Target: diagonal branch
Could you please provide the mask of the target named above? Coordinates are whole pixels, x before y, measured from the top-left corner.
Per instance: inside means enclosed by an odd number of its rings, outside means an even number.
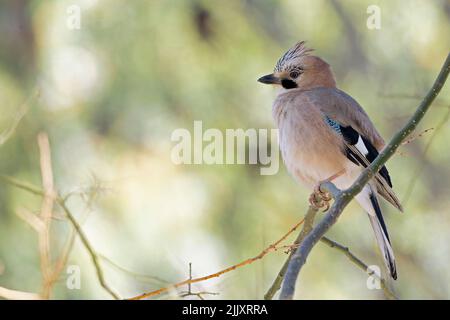
[[[109,286],[105,279],[102,267],[101,268],[100,257],[94,249],[86,235],[82,229],[80,225],[72,213],[67,206],[63,197],[56,195],[55,202],[61,207],[69,221],[73,227],[80,238],[83,245],[88,252],[94,265],[97,275],[98,280],[101,286],[115,299],[120,299],[119,295]],[[0,175],[0,180],[1,180],[11,185],[31,193],[38,196],[45,197],[45,192],[38,187],[26,182],[23,182],[11,177],[3,175]]]
[[[398,300],[397,296],[390,290],[386,284],[386,281],[369,268],[369,266],[351,252],[349,248],[342,245],[324,236],[321,238],[321,242],[322,242],[330,247],[335,249],[341,252],[346,255],[348,259],[369,275],[377,277],[380,282],[380,285],[386,297],[390,299]]]
[[[369,269],[369,266],[351,252],[349,248],[342,245],[324,236],[319,240],[330,247],[342,252],[348,259],[365,272],[371,276],[377,277],[379,281],[384,293],[387,298],[396,300],[398,299],[394,293],[388,288],[384,279]],[[313,228],[313,224],[317,213],[316,209],[310,206],[305,216],[305,220],[304,225],[301,231],[291,247],[296,249],[306,236],[310,233]],[[288,267],[290,259],[294,253],[293,249],[284,263],[273,283],[264,296],[264,300],[271,300],[280,288]]]
[[[35,89],[33,93],[30,96],[22,105],[17,108],[17,112],[16,113],[11,120],[11,123],[9,127],[2,132],[0,134],[0,146],[4,144],[13,134],[18,126],[20,122],[29,110],[29,106],[34,99],[39,97],[40,93],[39,89]]]
[[[292,256],[295,251],[293,249],[289,255],[271,286],[268,290],[264,296],[264,300],[271,300],[276,293],[281,287],[282,282],[286,272],[290,260]],[[315,217],[317,213],[317,209],[310,206],[305,216],[305,220],[304,225],[301,231],[296,239],[293,244],[293,248],[299,245],[310,231],[312,230]]]
[[[435,129],[423,150],[423,153],[418,165],[416,170],[415,168],[415,173],[412,177],[406,191],[403,200],[404,207],[406,204],[409,200],[412,194],[419,177],[421,176],[427,163],[427,159],[426,156],[439,132],[440,132],[442,128],[445,128],[445,124],[449,121],[450,117],[450,106],[447,106],[447,110],[444,116],[438,124],[437,124]]]
[[[392,157],[399,147],[415,129],[426,113],[434,100],[442,88],[447,78],[450,71],[450,53],[449,53],[434,84],[409,121],[392,139],[379,155],[362,173],[350,188],[338,192],[335,197],[335,201],[329,211],[308,236],[307,235],[301,245],[297,248],[290,261],[282,287],[280,299],[293,299],[295,291],[295,285],[300,271],[313,247],[325,234],[337,220],[347,205],[362,189],[382,166]],[[324,183],[319,187],[324,191],[336,190],[336,187],[331,183]]]

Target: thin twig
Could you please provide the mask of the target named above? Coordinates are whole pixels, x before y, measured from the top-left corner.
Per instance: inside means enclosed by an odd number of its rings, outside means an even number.
[[[182,298],[189,296],[196,296],[201,300],[205,300],[203,296],[206,295],[219,295],[219,293],[215,292],[201,291],[199,292],[188,292],[180,293],[180,297],[184,297]]]
[[[109,258],[103,255],[99,254],[99,257],[103,260],[110,264],[111,266],[124,273],[127,274],[136,279],[143,282],[156,283],[165,285],[170,283],[170,282],[159,277],[143,274],[142,274],[129,270],[113,261]]]
[[[421,160],[416,170],[414,170],[415,174],[413,175],[409,184],[408,185],[407,190],[403,199],[404,207],[409,200],[415,187],[416,183],[421,175],[426,164],[425,158],[433,142],[437,135],[447,122],[450,118],[450,105],[445,115],[442,119],[437,125],[433,133],[424,148]]]
[[[58,259],[54,265],[53,273],[51,278],[50,281],[55,282],[57,281],[63,269],[66,265],[74,244],[76,234],[73,227],[71,227],[70,232],[68,236],[65,244],[60,254]]]
[[[23,117],[25,116],[28,111],[30,103],[36,98],[39,97],[40,91],[39,93],[39,89],[35,89],[33,93],[30,96],[22,105],[17,108],[17,111],[14,116],[9,127],[0,134],[0,145],[3,145],[12,135],[18,126]]]
[[[63,210],[74,228],[85,248],[88,252],[94,265],[96,271],[97,277],[101,286],[115,299],[121,299],[119,295],[112,289],[106,281],[104,275],[103,270],[101,266],[99,257],[93,248],[84,232],[78,222],[75,218],[62,199],[58,197],[57,201],[60,206]]]
[[[50,234],[53,206],[56,195],[54,188],[50,149],[48,137],[45,133],[40,133],[38,136],[38,143],[40,154],[40,164],[44,196],[42,201],[40,218],[42,222],[43,228],[38,233],[39,247],[41,266],[41,271],[43,279],[42,292],[41,294],[43,299],[48,299],[50,295],[53,284],[53,274],[50,253]]]
[[[204,291],[197,292],[193,292],[192,289],[192,285],[190,281],[188,284],[188,291],[182,292],[179,293],[180,297],[196,296],[197,297],[201,300],[204,300],[203,295],[217,295],[220,293]],[[189,262],[189,280],[192,280],[192,264],[193,263]]]
[[[418,100],[422,100],[424,97],[418,94],[412,95],[408,94],[396,93],[388,94],[382,93],[378,93],[378,96],[382,98],[391,99],[403,99]],[[443,101],[439,101],[439,99],[438,99],[433,103],[437,106],[445,106],[445,104]],[[409,119],[409,115],[404,117],[408,117]]]
[[[39,216],[25,209],[18,210],[17,214],[35,230],[38,236],[39,253],[42,278],[42,286],[40,298],[45,299],[50,298],[52,288],[63,267],[58,264],[58,268],[53,268],[51,258],[50,242],[51,222],[53,214],[53,207],[56,195],[54,188],[50,146],[48,136],[44,133],[38,134],[38,143],[40,158],[40,165],[43,189],[43,198]]]
[[[0,297],[5,299],[12,300],[40,300],[41,296],[38,294],[29,292],[14,290],[3,287],[0,286]]]
[[[282,287],[280,299],[293,299],[295,291],[295,287],[298,276],[309,254],[314,246],[325,234],[337,220],[346,206],[362,189],[369,181],[394,154],[403,141],[413,132],[428,110],[434,100],[442,88],[447,78],[450,71],[450,52],[434,84],[409,121],[392,139],[373,162],[367,167],[352,185],[351,187],[343,191],[339,191],[331,208],[322,220],[317,224],[313,230],[304,240],[294,253],[290,261]],[[338,189],[331,183],[327,182],[320,185],[321,190],[326,192],[328,188]]]
[[[282,242],[301,225],[305,221],[302,219],[284,235],[278,240],[266,248],[259,254],[252,258],[247,259],[239,263],[212,274],[205,276],[197,278],[189,279],[176,283],[170,286],[165,287],[130,298],[128,300],[139,300],[155,296],[161,294],[170,290],[178,288],[185,285],[196,283],[218,277],[228,272],[232,271],[236,269],[252,263],[262,258],[270,252],[276,251],[279,244]]]
[[[17,216],[27,223],[27,224],[33,228],[36,233],[41,233],[44,228],[44,225],[42,221],[39,217],[39,216],[25,208],[19,208],[16,212]]]
[[[418,134],[413,136],[412,134],[407,140],[406,140],[402,142],[402,145],[406,145],[409,144],[415,140],[422,137],[427,133],[435,129],[433,128],[429,128],[424,130]]]
[[[381,287],[384,293],[387,298],[392,299],[398,300],[398,297],[390,290],[386,284],[385,280],[370,269],[368,265],[366,264],[352,253],[349,248],[342,245],[324,236],[319,240],[330,247],[335,249],[345,254],[350,261],[352,262],[369,275],[377,277],[380,282]]]

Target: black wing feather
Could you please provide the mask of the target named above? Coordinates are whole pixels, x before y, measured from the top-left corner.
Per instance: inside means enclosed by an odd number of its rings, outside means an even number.
[[[367,160],[371,163],[375,160],[379,153],[369,140],[365,137],[361,135],[354,129],[350,126],[345,127],[341,125],[340,130],[346,142],[351,145],[356,145],[360,136],[368,152],[365,156]],[[366,162],[358,155],[351,150],[347,146],[345,152],[348,159],[354,163],[361,166],[367,167]],[[387,169],[384,165],[378,172],[391,188],[392,187],[392,183]]]
[[[362,139],[368,151],[369,151],[366,157],[370,162],[371,163],[374,161],[379,154],[375,147],[370,143],[370,141],[363,136],[361,136]],[[384,178],[390,187],[392,188],[392,184],[391,179],[389,175],[389,173],[386,167],[384,165],[379,171],[380,175]]]
[[[355,129],[350,126],[344,126],[326,115],[324,115],[324,120],[335,132],[343,137],[345,141],[343,152],[350,161],[359,166],[360,165],[366,167],[371,164],[378,155],[378,151],[367,138],[359,134]],[[375,176],[374,178],[376,182],[376,188],[379,194],[399,210],[402,213],[403,209],[399,200],[392,189],[392,182],[386,167],[384,165]]]

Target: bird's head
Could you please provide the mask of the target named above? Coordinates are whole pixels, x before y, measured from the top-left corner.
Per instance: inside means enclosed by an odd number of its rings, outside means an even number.
[[[266,75],[258,79],[259,82],[266,84],[270,84],[280,86],[286,89],[292,89],[296,88],[305,89],[311,89],[317,87],[335,87],[336,83],[330,67],[325,61],[318,57],[308,54],[314,50],[306,47],[304,40],[296,44],[285,53],[278,61],[274,69],[274,73]]]

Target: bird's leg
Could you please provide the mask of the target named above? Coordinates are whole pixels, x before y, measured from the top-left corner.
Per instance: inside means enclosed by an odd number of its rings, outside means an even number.
[[[345,173],[344,169],[326,179],[319,182],[314,188],[314,192],[310,195],[309,200],[309,201],[311,205],[312,206],[317,209],[317,210],[322,208],[325,207],[324,212],[328,210],[330,206],[329,202],[330,202],[332,198],[330,194],[328,192],[324,192],[320,189],[320,185],[325,182],[330,182],[337,178]]]
[[[320,189],[320,185],[323,183],[332,181],[339,177],[345,173],[345,169],[342,169],[342,170],[324,180],[319,181],[319,183],[315,186],[314,191],[316,193],[320,194],[322,199],[326,201],[330,201],[331,200],[331,196],[328,192],[324,192]]]

